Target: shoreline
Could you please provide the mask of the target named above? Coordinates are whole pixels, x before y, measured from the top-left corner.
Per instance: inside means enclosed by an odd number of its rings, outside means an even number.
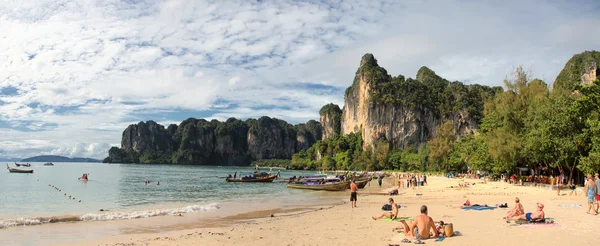
[[[417,216],[420,205],[429,206],[429,215],[436,221],[442,220],[448,223],[453,223],[455,231],[460,231],[462,235],[444,239],[443,245],[464,245],[475,242],[481,242],[487,245],[522,245],[573,244],[575,239],[578,245],[592,245],[596,240],[592,228],[600,220],[600,216],[585,215],[584,208],[559,205],[577,204],[584,205],[584,196],[568,196],[566,191],[557,196],[555,190],[522,186],[514,186],[499,182],[478,183],[472,187],[460,189],[445,188],[463,180],[432,177],[428,186],[424,186],[414,190],[401,189],[402,195],[392,196],[397,203],[407,207],[399,209],[399,216]],[[269,210],[252,214],[220,217],[215,224],[192,223],[188,226],[165,230],[139,231],[119,236],[107,236],[97,240],[84,240],[69,243],[61,242],[52,245],[181,245],[236,245],[245,244],[288,245],[349,245],[368,244],[377,245],[400,244],[404,236],[391,230],[397,223],[386,221],[373,221],[372,216],[382,214],[381,208],[389,196],[385,195],[360,195],[360,191],[379,190],[391,187],[392,179],[384,179],[384,187],[380,188],[372,185],[368,190],[359,190],[358,208],[351,209],[345,195],[350,192],[342,192],[343,198],[339,204],[286,214],[277,214],[273,217],[268,216]],[[546,228],[531,228],[509,223],[502,219],[508,209],[499,208],[489,211],[467,211],[451,207],[462,204],[467,198],[473,203],[494,205],[507,202],[511,208],[515,196],[519,196],[527,212],[533,209],[536,202],[544,202],[547,217],[553,218],[556,224]],[[424,240],[428,244],[435,240]]]
[[[279,217],[301,213],[340,203],[340,197],[346,192],[336,192],[332,193],[305,191],[293,199],[282,197],[272,199],[265,203],[263,199],[253,199],[245,201],[239,200],[230,200],[217,203],[218,209],[187,213],[182,213],[182,217],[177,214],[167,214],[156,216],[140,218],[100,220],[83,220],[76,219],[82,215],[69,215],[57,216],[66,218],[63,222],[36,224],[35,226],[23,225],[0,228],[0,245],[62,245],[66,244],[77,245],[90,240],[100,240],[107,237],[116,237],[142,233],[157,233],[184,230],[191,228],[227,227],[236,224],[268,217],[272,214]],[[172,207],[165,204],[160,204],[147,210],[130,209],[131,214],[166,209],[172,209]],[[105,214],[116,213],[124,213],[124,210],[104,212]],[[31,241],[30,234],[36,234],[40,237]],[[99,214],[103,212],[94,212]]]

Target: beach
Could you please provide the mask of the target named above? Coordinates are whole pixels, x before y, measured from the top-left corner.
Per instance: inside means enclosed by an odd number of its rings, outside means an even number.
[[[428,177],[428,186],[422,186],[414,190],[400,189],[400,195],[361,195],[361,192],[376,192],[390,187],[395,182],[392,177],[384,179],[384,187],[380,189],[373,181],[365,190],[359,190],[357,208],[351,208],[349,201],[349,192],[334,192],[346,194],[348,197],[338,198],[340,203],[292,211],[260,209],[236,214],[235,212],[221,216],[217,212],[205,213],[201,216],[213,216],[209,223],[201,223],[202,219],[194,220],[187,215],[181,217],[173,216],[121,221],[99,222],[83,222],[93,227],[102,227],[107,224],[128,224],[133,228],[138,228],[117,236],[104,237],[100,239],[57,242],[49,245],[258,245],[377,245],[402,244],[403,234],[391,230],[401,223],[381,220],[375,221],[370,217],[382,214],[381,208],[389,197],[393,197],[397,204],[407,207],[399,209],[399,217],[413,217],[418,215],[421,205],[428,205],[429,215],[435,220],[453,224],[454,230],[460,232],[459,236],[445,238],[442,242],[435,242],[434,239],[424,240],[425,244],[464,245],[533,245],[564,244],[591,245],[595,243],[595,229],[600,217],[586,214],[584,207],[577,207],[571,203],[585,206],[585,199],[579,191],[577,196],[569,196],[567,190],[563,190],[561,196],[557,196],[556,191],[541,187],[515,186],[499,182],[488,182],[482,185],[481,180],[467,179],[468,183],[476,184],[464,189],[446,188],[450,186],[457,186],[459,179],[450,179],[439,177]],[[508,223],[502,218],[513,205],[515,197],[519,197],[526,212],[533,212],[536,202],[544,203],[546,217],[553,218],[555,225],[525,226]],[[474,204],[487,204],[491,206],[501,203],[508,203],[509,208],[500,208],[484,211],[466,211],[455,207],[461,205],[468,199]],[[170,226],[156,226],[168,220]]]

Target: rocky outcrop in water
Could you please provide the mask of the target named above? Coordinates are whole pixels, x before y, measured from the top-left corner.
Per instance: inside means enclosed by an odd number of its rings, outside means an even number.
[[[215,120],[209,121],[191,118],[183,121],[178,125],[171,125],[167,128],[152,121],[142,122],[129,126],[123,133],[121,148],[114,147],[109,150],[109,156],[104,162],[123,163],[166,163],[212,165],[248,165],[252,160],[271,159],[290,159],[293,154],[309,147],[321,138],[322,131],[319,123],[313,120],[306,123],[294,126],[282,120],[262,116],[259,120],[249,119],[245,121],[231,118],[224,122]]]

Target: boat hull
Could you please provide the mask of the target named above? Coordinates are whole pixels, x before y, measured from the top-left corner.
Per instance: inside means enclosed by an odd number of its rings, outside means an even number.
[[[10,168],[8,169],[10,173],[33,173],[34,170],[24,170],[18,169]]]
[[[226,178],[226,181],[229,182],[251,182],[264,183],[273,182],[277,177],[277,175],[272,175],[274,176],[271,176],[263,178],[250,179],[234,178]]]
[[[349,187],[350,183],[351,182],[341,182],[343,183],[325,184],[312,185],[300,184],[289,184],[288,183],[287,188],[301,189],[315,190],[334,191],[340,191],[345,190]]]

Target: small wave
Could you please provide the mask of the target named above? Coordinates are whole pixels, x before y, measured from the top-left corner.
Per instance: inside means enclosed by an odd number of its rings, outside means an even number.
[[[191,213],[200,212],[218,209],[219,208],[217,203],[214,203],[206,205],[192,205],[181,208],[167,209],[159,209],[142,211],[126,212],[111,212],[95,214],[97,213],[90,213],[79,216],[58,216],[48,217],[26,218],[22,218],[6,220],[0,220],[0,229],[7,227],[18,226],[24,226],[37,225],[49,223],[67,222],[86,221],[105,221],[112,220],[133,219],[153,217],[157,216],[174,215],[186,213]]]

